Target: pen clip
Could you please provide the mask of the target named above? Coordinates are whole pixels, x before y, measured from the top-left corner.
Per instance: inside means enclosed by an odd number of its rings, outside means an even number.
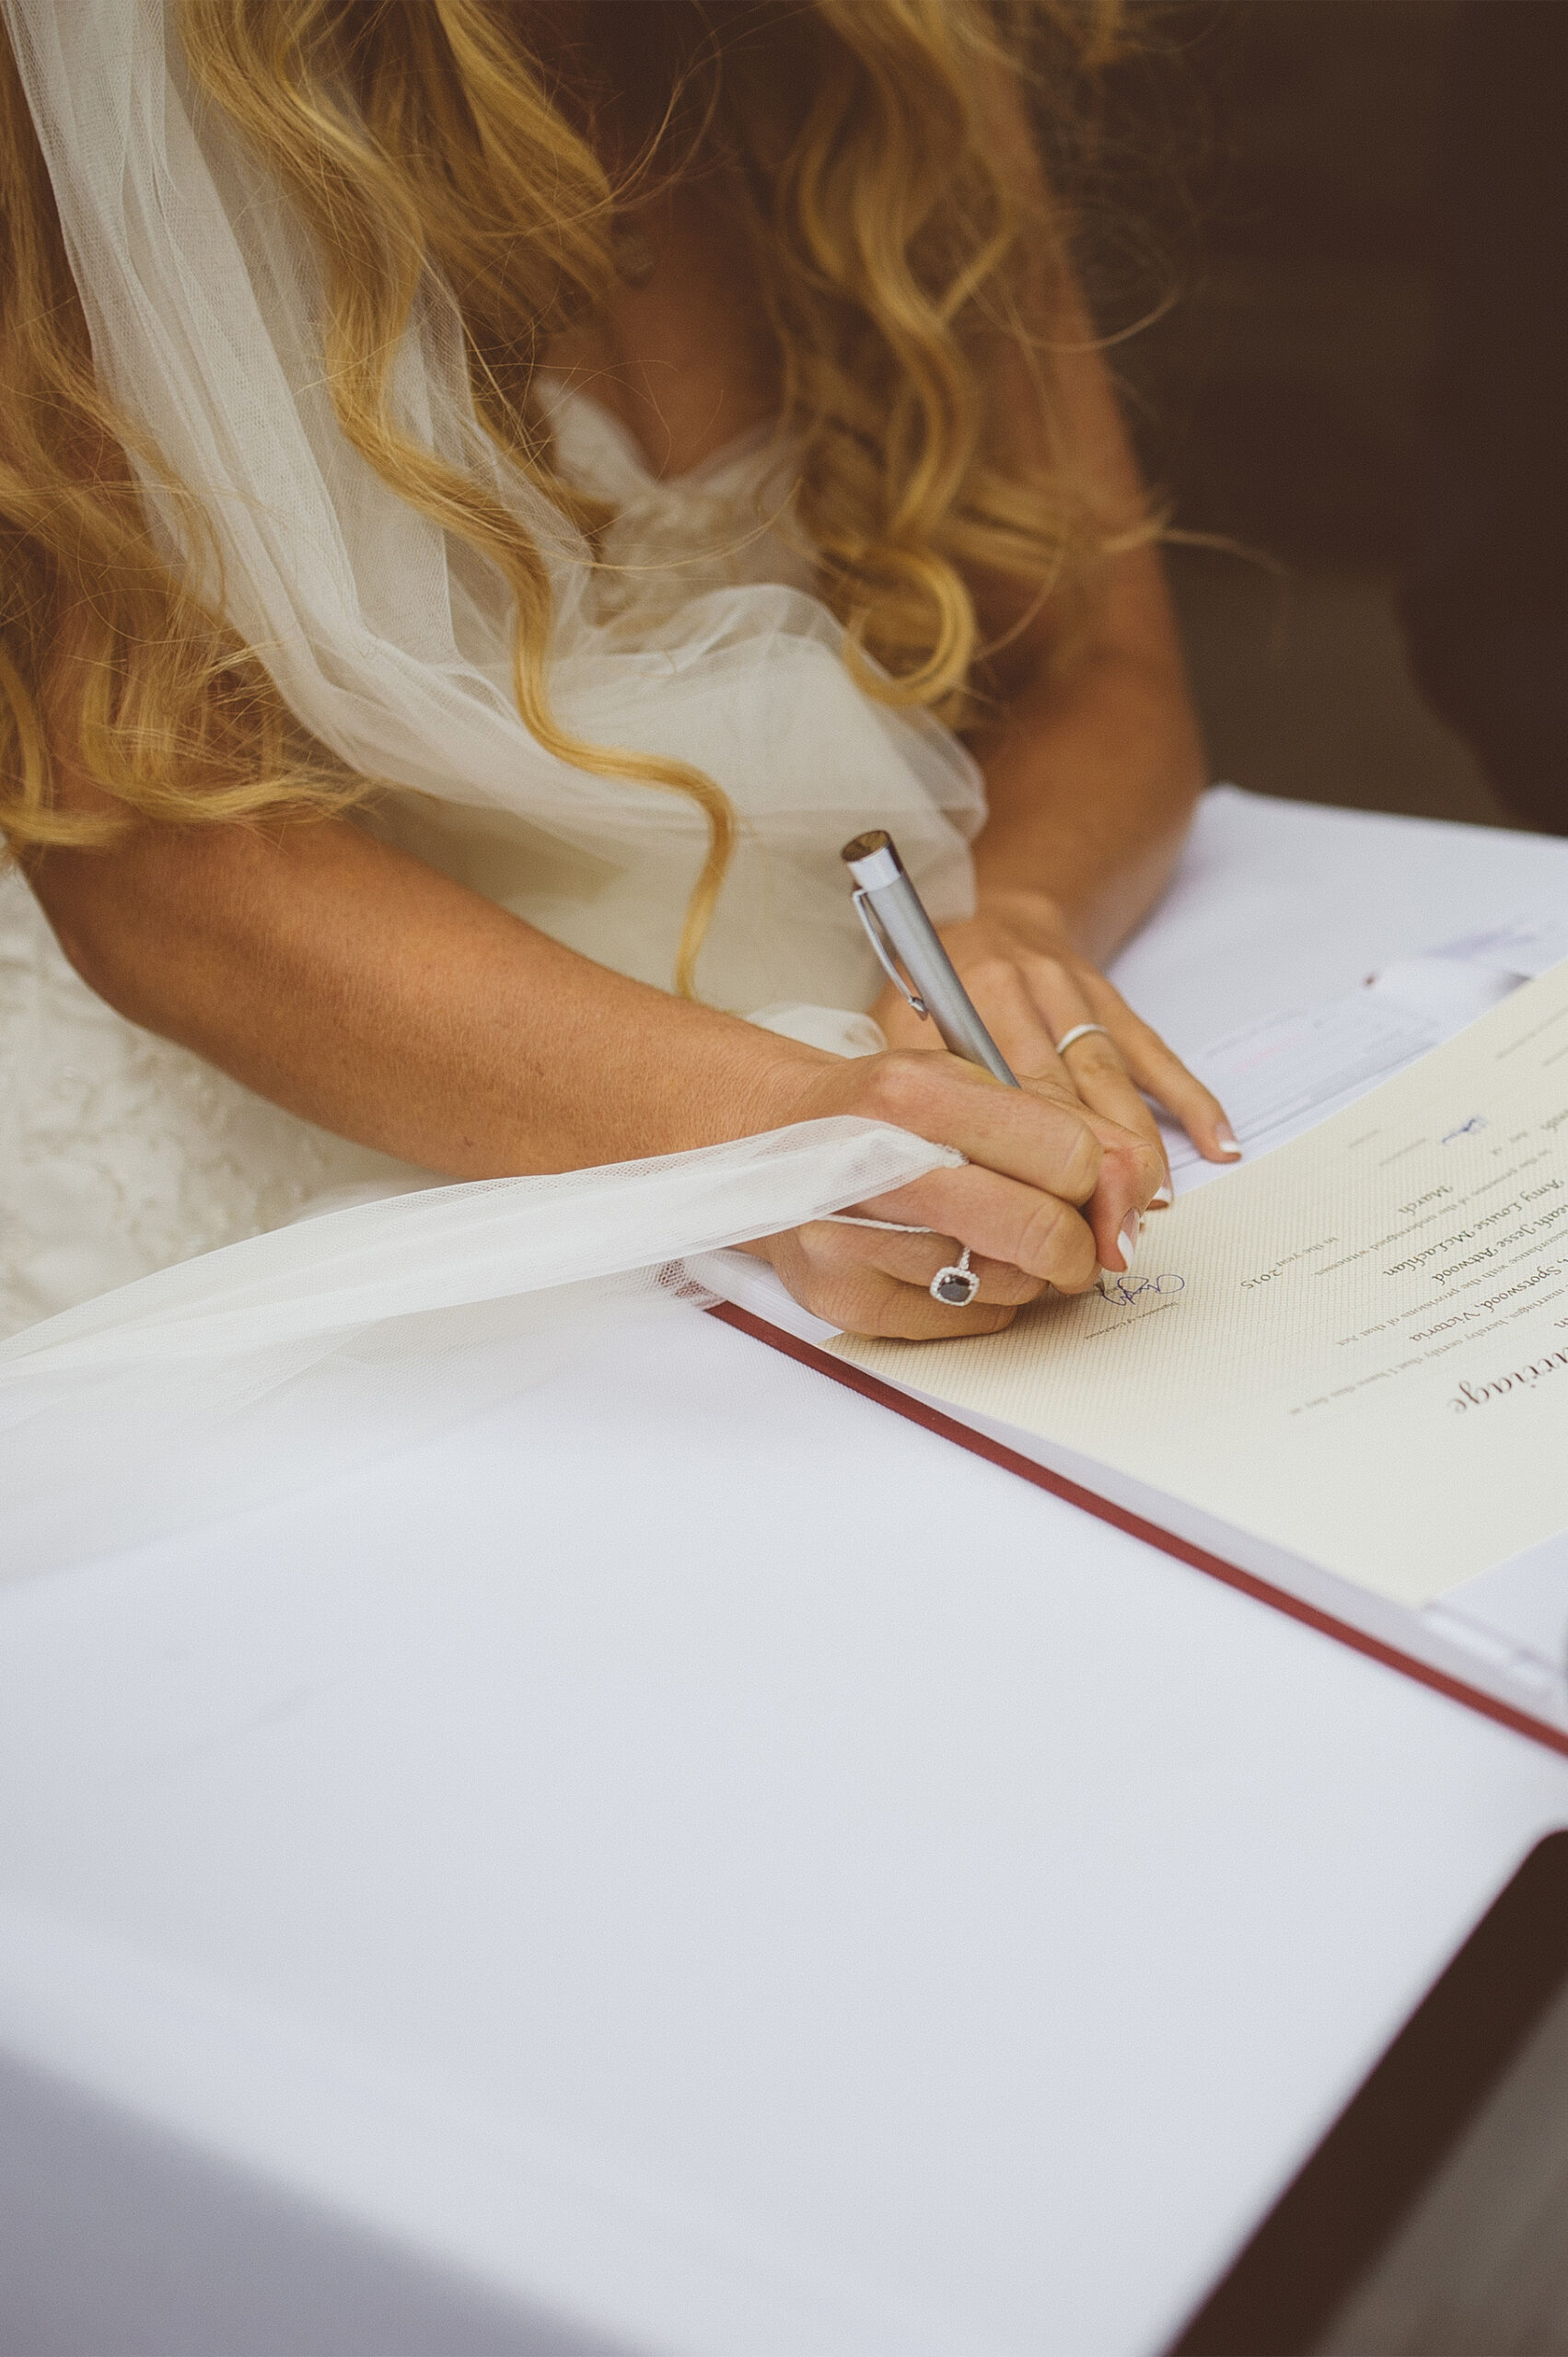
[[[896,965],[892,948],[870,903],[867,889],[860,887],[852,895],[853,903],[877,960],[889,979],[905,998],[915,1013],[923,1019],[929,1018],[929,1009],[923,998],[915,992]]]

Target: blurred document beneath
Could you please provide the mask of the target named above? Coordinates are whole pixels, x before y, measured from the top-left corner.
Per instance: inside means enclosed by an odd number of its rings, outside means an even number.
[[[1556,907],[1522,913],[1500,926],[1452,940],[1423,955],[1388,964],[1359,988],[1334,999],[1259,1020],[1191,1057],[1191,1068],[1222,1100],[1248,1155],[1255,1157],[1294,1138],[1454,1034],[1520,986],[1568,958],[1568,915]],[[1221,1167],[1202,1161],[1183,1131],[1161,1115],[1160,1125],[1178,1195],[1223,1175]]]
[[[1307,1134],[1146,1221],[1134,1271],[1078,1299],[1049,1297],[1000,1335],[922,1345],[839,1338],[834,1353],[964,1414],[1005,1424],[1130,1478],[1397,1601],[1417,1607],[1568,1526],[1568,964],[1513,991],[1467,1028]]]

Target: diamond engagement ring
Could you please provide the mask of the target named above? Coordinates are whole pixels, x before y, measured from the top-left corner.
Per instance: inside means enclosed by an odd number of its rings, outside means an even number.
[[[973,1302],[981,1288],[981,1277],[970,1266],[970,1248],[964,1246],[958,1263],[942,1267],[931,1281],[928,1291],[935,1301],[948,1306],[966,1307]]]
[[[1072,1028],[1054,1044],[1059,1056],[1063,1055],[1068,1048],[1087,1036],[1098,1034],[1111,1038],[1111,1034],[1105,1025],[1093,1022],[1086,1022]]]

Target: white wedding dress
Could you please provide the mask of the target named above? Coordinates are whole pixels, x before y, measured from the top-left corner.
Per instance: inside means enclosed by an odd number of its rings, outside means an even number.
[[[0,1337],[169,1263],[293,1221],[307,1205],[431,1183],[427,1176],[283,1111],[191,1052],[123,1019],[85,986],[70,967],[19,873],[0,875]],[[758,432],[673,482],[653,477],[631,435],[595,401],[556,387],[550,397],[560,465],[575,483],[618,507],[599,591],[599,621],[629,636],[666,628],[694,599],[743,586],[776,584],[796,600],[810,589],[810,556],[788,528],[789,454]],[[592,954],[657,980],[680,903],[672,897],[637,927],[596,888],[591,853],[575,877],[563,851],[498,811],[407,794],[377,819],[377,831]],[[770,1025],[847,1053],[876,1048],[881,1037],[865,1016],[878,977],[856,928],[842,923],[748,972],[731,925],[727,976]],[[831,873],[838,830],[814,848],[842,899],[847,888]],[[776,727],[777,715],[760,699],[757,727]]]
[[[960,1156],[885,1124],[839,1118],[610,1169],[453,1185],[327,1134],[118,1016],[75,978],[19,876],[0,875],[0,1577],[78,1561],[394,1446],[546,1376],[559,1339],[596,1315],[670,1311],[687,1259],[846,1210]],[[280,192],[186,79],[176,0],[0,0],[52,185],[99,375],[203,513],[144,468],[143,502],[160,545],[259,654],[300,723],[379,790],[368,824],[569,946],[616,970],[668,988],[707,827],[685,797],[555,757],[523,726],[511,687],[512,596],[500,574],[395,494],[344,440],[324,388],[319,261]],[[885,825],[938,920],[973,907],[969,844],[984,813],[976,768],[948,732],[859,690],[791,513],[792,453],[777,436],[749,436],[678,482],[656,482],[623,429],[580,394],[549,385],[560,469],[615,510],[598,561],[567,517],[479,428],[458,308],[436,278],[420,287],[389,389],[402,431],[509,510],[540,552],[552,587],[550,696],[578,741],[689,762],[721,785],[738,818],[738,847],[702,953],[698,984],[710,1002],[844,1053],[873,1048],[876,970],[852,909],[838,850],[851,834]]]
[[[427,1186],[429,1176],[289,1115],[198,1057],[119,1016],[75,974],[17,871],[0,876],[0,1336],[189,1256],[292,1221],[307,1204]],[[758,430],[677,481],[657,481],[621,422],[586,397],[555,386],[550,398],[561,472],[617,509],[598,591],[598,621],[627,636],[654,634],[698,598],[748,585],[777,585],[798,602],[811,583],[811,558],[790,527],[790,455]],[[576,863],[506,814],[405,794],[377,814],[377,832],[596,957],[658,980],[680,900],[654,909],[640,927],[610,909],[590,853]],[[856,928],[822,925],[812,954],[765,964],[752,933],[752,974],[731,925],[727,978],[767,1004],[748,1009],[770,1026],[847,1054],[878,1047],[879,1032],[862,1013],[877,989],[877,971]],[[843,899],[832,839],[822,839],[814,864]],[[756,728],[776,728],[776,714],[761,697]]]

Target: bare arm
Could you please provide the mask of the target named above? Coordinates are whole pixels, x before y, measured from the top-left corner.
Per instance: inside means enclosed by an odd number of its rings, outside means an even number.
[[[94,990],[134,1022],[180,1041],[272,1099],[327,1128],[432,1169],[464,1178],[563,1168],[690,1146],[768,1127],[830,1058],[783,1039],[759,1057],[754,1028],[632,981],[570,951],[499,907],[345,821],[281,828],[143,828],[111,851],[49,854],[31,879],[68,956]]]
[[[1061,1093],[1018,1097],[950,1058],[895,1053],[845,1062],[609,971],[344,820],[288,827],[273,837],[238,827],[139,829],[112,851],[53,852],[34,864],[31,881],[68,954],[93,988],[134,1021],[180,1041],[275,1100],[334,1131],[457,1177],[558,1169],[697,1146],[824,1115],[850,1113],[890,1121],[961,1149],[970,1167],[935,1173],[881,1202],[879,1214],[937,1231],[912,1239],[822,1224],[777,1241],[772,1256],[807,1305],[856,1329],[915,1335],[990,1329],[1049,1282],[1072,1291],[1089,1284],[1098,1265],[1122,1266],[1119,1230],[1158,1185],[1158,1167],[1145,1149]],[[941,1309],[921,1291],[956,1236],[974,1248],[986,1286],[971,1312]]]
[[[1109,559],[1102,603],[1081,662],[1062,678],[1055,674],[1055,626],[1048,611],[1030,618],[1007,647],[991,679],[1000,710],[969,739],[985,772],[991,817],[976,846],[977,882],[981,898],[1030,890],[1048,899],[1078,950],[1098,962],[1109,957],[1149,911],[1167,882],[1204,778],[1204,756],[1158,552],[1144,543]],[[1147,503],[1086,315],[1076,305],[1063,327],[1057,366],[1065,424],[1111,532],[1136,530]],[[1019,440],[1027,443],[1033,389],[1022,363],[1012,357],[1003,363],[1001,396],[1020,422]],[[983,624],[998,637],[1009,628],[1011,599],[981,581],[974,585]]]
[[[234,828],[140,829],[110,853],[54,853],[35,864],[32,882],[68,952],[90,984],[119,1009],[323,1126],[456,1177],[563,1168],[703,1144],[823,1114],[851,1112],[889,1120],[961,1149],[972,1167],[920,1181],[882,1210],[938,1232],[922,1239],[823,1226],[775,1242],[772,1256],[807,1305],[865,1331],[950,1333],[1000,1323],[1047,1280],[1071,1291],[1091,1283],[1097,1265],[1123,1266],[1122,1225],[1153,1197],[1164,1169],[1142,1105],[1121,1074],[1121,1098],[1042,1061],[1029,1094],[1005,1093],[951,1058],[898,1053],[847,1063],[612,974],[343,820],[265,831]],[[1032,725],[1026,680],[1009,701],[1004,737],[988,754],[996,807],[983,850],[1014,877],[1028,865],[1030,893],[1062,887],[1065,792],[1042,799],[1038,739],[1066,726],[1055,709]],[[958,1237],[979,1255],[985,1290],[970,1314],[938,1308],[920,1290]],[[1127,848],[1098,828],[1083,865],[1085,898],[1126,891]],[[1090,702],[1079,724],[1089,745],[1106,709]]]
[[[1049,608],[1030,613],[1016,586],[976,575],[970,584],[985,637],[1004,649],[983,680],[995,712],[969,739],[985,774],[991,815],[976,844],[977,918],[944,930],[948,947],[1005,1053],[1019,1074],[1075,1086],[1085,1102],[1154,1142],[1158,1135],[1139,1092],[1145,1089],[1176,1114],[1210,1159],[1235,1151],[1221,1107],[1114,992],[1098,970],[1151,910],[1168,877],[1205,776],[1204,756],[1158,553],[1145,543],[1109,559],[1104,598],[1081,660],[1063,675],[1057,667],[1059,620]],[[1056,287],[1050,354],[1062,431],[1109,536],[1137,533],[1147,502],[1089,318],[1068,280]],[[1024,472],[1051,460],[1051,443],[1032,370],[1018,348],[1003,347],[996,363],[993,394],[1007,451]],[[1038,165],[1015,93],[998,95],[998,130],[1015,169],[1038,180]],[[890,1039],[916,1047],[924,1028],[889,993],[877,1009]],[[1083,1023],[1105,1024],[1113,1038],[1087,1037],[1059,1059],[1052,1042]],[[1039,296],[1042,318],[1052,306],[1044,287]]]

